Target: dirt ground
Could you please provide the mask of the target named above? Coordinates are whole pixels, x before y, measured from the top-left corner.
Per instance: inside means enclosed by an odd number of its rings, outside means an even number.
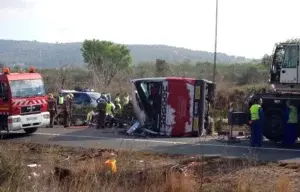
[[[108,191],[125,191],[140,192],[145,191],[150,192],[154,191],[161,192],[218,191],[226,192],[237,191],[244,192],[257,191],[268,192],[274,191],[281,192],[300,191],[300,184],[298,181],[300,174],[300,165],[294,164],[262,162],[258,162],[250,159],[246,159],[211,157],[171,155],[144,153],[131,151],[122,151],[74,148],[69,148],[45,145],[13,143],[2,141],[0,147],[0,191]],[[105,165],[105,161],[110,159],[116,160],[117,169],[116,173],[111,173],[109,167]]]

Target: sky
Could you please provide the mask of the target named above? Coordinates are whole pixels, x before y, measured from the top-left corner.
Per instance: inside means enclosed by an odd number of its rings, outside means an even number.
[[[93,38],[127,44],[164,44],[172,46],[183,47],[195,50],[214,51],[215,22],[215,0],[0,0],[0,39],[31,40],[46,42],[77,42]],[[244,56],[250,58],[261,58],[265,53],[271,54],[275,43],[291,38],[300,37],[300,26],[298,21],[300,0],[219,0],[218,43],[217,51],[233,55]]]

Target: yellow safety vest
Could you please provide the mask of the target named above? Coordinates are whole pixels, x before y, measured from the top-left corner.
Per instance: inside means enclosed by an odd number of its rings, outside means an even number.
[[[259,120],[260,119],[259,114],[259,109],[262,107],[258,104],[253,104],[250,108],[251,119],[252,121],[257,120]]]
[[[119,103],[120,102],[120,98],[118,97],[115,98],[115,103]]]
[[[124,105],[127,105],[129,102],[129,96],[125,96],[124,99]]]
[[[64,101],[64,97],[63,96],[59,96],[59,104],[62,105]]]
[[[288,123],[298,123],[298,112],[296,107],[294,106],[289,106],[290,110],[289,115]]]
[[[92,120],[92,117],[94,112],[93,111],[89,111],[91,112],[87,113],[87,116],[86,121],[88,122]]]
[[[106,115],[112,115],[112,111],[113,105],[112,103],[107,103],[106,106]]]

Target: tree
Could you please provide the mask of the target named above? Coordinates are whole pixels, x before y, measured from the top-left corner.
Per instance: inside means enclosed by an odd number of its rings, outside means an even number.
[[[262,59],[261,62],[262,64],[266,65],[270,65],[272,63],[273,55],[274,54],[271,55],[265,54]]]
[[[158,77],[162,77],[167,76],[167,72],[169,71],[169,67],[167,62],[165,60],[157,59],[156,60],[155,66],[156,70],[156,76]]]
[[[112,80],[118,72],[129,68],[132,61],[130,51],[125,45],[117,44],[110,41],[103,41],[92,39],[94,40],[84,40],[81,50],[85,63],[87,63],[89,68],[96,76],[100,74],[103,80],[105,87],[109,86]]]

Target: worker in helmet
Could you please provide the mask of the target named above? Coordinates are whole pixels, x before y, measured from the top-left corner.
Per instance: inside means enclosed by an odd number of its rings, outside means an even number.
[[[120,101],[120,99],[118,100],[115,99],[115,104],[114,102],[115,107],[114,112],[115,117],[122,118],[122,107]],[[123,126],[120,122],[119,126],[120,124],[120,127],[124,127]]]
[[[71,93],[69,93],[69,105],[68,103],[69,109],[69,113],[70,125],[72,121],[72,102],[74,98],[74,95]]]
[[[115,103],[120,103],[120,93],[117,93],[115,99]]]
[[[290,100],[287,100],[286,103],[286,107],[284,115],[285,124],[284,125],[284,135],[283,144],[287,146],[294,144],[297,138],[297,133],[298,115],[298,109],[293,105],[292,105]]]
[[[122,107],[120,102],[120,98],[119,100],[115,100],[115,104],[114,102],[115,106],[115,114],[116,114],[120,115],[122,111]]]
[[[70,125],[70,115],[71,97],[68,93],[68,96],[67,94],[64,100],[63,106],[64,122],[64,127],[69,127]]]
[[[53,128],[54,122],[54,118],[57,111],[57,105],[56,100],[53,95],[51,92],[48,96],[48,110],[50,114],[50,126],[48,127]]]
[[[105,112],[105,122],[108,122],[111,128],[113,126],[114,122],[114,115],[115,105],[112,103],[110,98],[108,98],[107,101]]]
[[[127,105],[128,104],[130,99],[129,98],[129,94],[127,93],[126,92],[123,98],[123,106]]]
[[[103,94],[101,94],[100,98],[97,99],[98,106],[97,104],[98,114],[97,129],[104,128],[105,126],[105,113],[107,101],[107,97]]]
[[[250,119],[251,131],[251,139],[250,143],[251,147],[260,147],[262,146],[263,132],[263,126],[264,118],[262,106],[262,100],[260,99],[254,99],[252,106],[250,108],[250,113],[251,121]]]
[[[90,125],[92,125],[93,117],[95,113],[94,110],[91,110],[91,111],[87,113],[87,115],[86,119],[85,124]]]

